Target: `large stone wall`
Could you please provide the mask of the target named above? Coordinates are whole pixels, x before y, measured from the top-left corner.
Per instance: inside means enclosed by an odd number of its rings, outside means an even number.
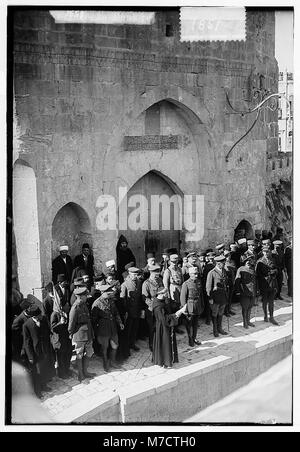
[[[273,11],[249,9],[247,13],[247,41],[180,43],[180,18],[178,9],[160,10],[156,14],[155,23],[151,26],[63,24],[56,23],[49,12],[38,10],[14,11],[14,84],[16,107],[17,135],[16,140],[22,158],[34,169],[37,180],[38,218],[42,248],[41,253],[42,278],[45,283],[50,277],[52,244],[52,223],[58,211],[69,202],[78,204],[86,213],[90,220],[96,264],[100,270],[103,261],[114,255],[118,231],[98,231],[96,227],[97,208],[95,203],[101,193],[117,195],[119,185],[124,183],[130,188],[138,179],[151,170],[159,171],[187,194],[203,194],[205,198],[205,236],[200,243],[184,243],[189,247],[205,247],[218,240],[232,240],[234,230],[241,220],[247,219],[254,228],[263,228],[266,218],[265,195],[266,155],[277,152],[277,113],[269,110],[263,113],[254,130],[232,153],[227,164],[224,158],[230,147],[250,126],[254,118],[250,115],[242,117],[231,113],[226,101],[225,91],[236,108],[247,109],[256,105],[255,90],[277,92],[277,65],[274,55],[275,18]],[[124,137],[129,135],[152,105],[165,100],[176,106],[185,119],[185,127],[193,139],[193,149],[184,152],[142,150],[129,152],[124,150]],[[167,37],[165,31],[166,24],[172,23],[173,36]],[[172,119],[168,115],[164,128]]]

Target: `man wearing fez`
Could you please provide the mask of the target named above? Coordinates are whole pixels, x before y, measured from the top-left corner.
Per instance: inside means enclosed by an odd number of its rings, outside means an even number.
[[[27,310],[30,317],[23,325],[23,334],[24,342],[23,346],[26,357],[28,361],[32,376],[34,389],[37,396],[41,398],[41,391],[51,391],[47,384],[55,374],[53,352],[50,342],[50,330],[48,322],[45,316],[43,316],[39,307],[33,305]]]
[[[128,246],[128,242],[124,235],[120,235],[117,245],[116,250],[117,259],[117,263],[118,279],[122,282],[124,281],[123,276],[122,276],[126,269],[125,266],[130,263],[132,262],[134,267],[136,264],[136,260],[131,250]]]
[[[69,316],[68,332],[73,345],[75,346],[76,360],[78,372],[78,379],[80,382],[85,378],[90,378],[96,375],[93,373],[89,373],[87,369],[88,367],[88,360],[93,356],[93,333],[90,316],[87,304],[87,297],[88,291],[86,287],[79,287],[74,289],[74,292],[76,299],[71,309]]]
[[[251,310],[255,303],[255,299],[257,294],[257,289],[255,267],[256,261],[254,256],[247,256],[249,257],[244,257],[243,264],[238,270],[236,275],[235,282],[235,290],[240,293],[240,301],[242,308],[243,324],[243,328],[248,329],[250,325],[252,327],[256,326],[250,321],[251,317]]]
[[[124,327],[114,300],[115,294],[110,285],[101,285],[100,289],[102,293],[100,297],[95,300],[92,306],[91,315],[92,322],[96,339],[98,343],[102,347],[103,361],[103,367],[106,373],[109,371],[109,366],[115,368],[119,367],[116,362],[116,355],[119,344],[118,337],[118,326],[122,331]],[[108,357],[109,354],[110,360]]]
[[[179,258],[178,254],[170,254],[170,262],[169,266],[165,271],[163,277],[163,283],[164,287],[168,290],[168,294],[171,300],[171,312],[174,313],[179,309],[181,304],[180,297],[182,287],[184,280],[182,270],[178,264]],[[176,325],[175,331],[179,334],[184,334]]]
[[[277,270],[277,281],[278,289],[277,293],[275,297],[277,299],[282,300],[281,293],[283,281],[284,260],[284,256],[283,243],[281,240],[275,240],[274,242],[273,240],[274,249],[272,252],[273,257],[275,261],[275,263]]]
[[[189,341],[189,346],[199,345],[202,343],[196,339],[197,335],[198,323],[199,318],[202,313],[204,309],[204,303],[201,282],[199,278],[199,271],[197,267],[189,267],[189,279],[183,283],[180,297],[182,309],[186,305],[184,324],[185,323]]]
[[[228,280],[226,272],[224,268],[226,259],[223,255],[215,257],[215,267],[208,273],[206,286],[206,290],[209,300],[211,306],[213,323],[213,333],[215,337],[219,337],[219,333],[223,335],[227,335],[227,332],[224,331],[222,327],[222,320],[225,308],[228,302],[229,292],[228,294],[229,286]]]
[[[153,315],[153,301],[157,294],[163,287],[162,278],[161,280],[160,273],[161,269],[160,265],[156,264],[149,267],[150,277],[142,283],[142,288],[143,309],[145,312],[145,316],[148,328],[149,340],[149,348],[151,352],[153,349],[153,334],[154,330]]]
[[[125,327],[124,334],[127,338],[129,346],[129,348],[135,351],[140,351],[139,347],[135,345],[139,324],[139,320],[141,315],[142,307],[142,281],[138,279],[139,269],[135,267],[130,267],[128,270],[128,276],[121,286],[120,301],[121,305],[123,305],[126,313],[125,316]]]
[[[60,253],[52,262],[52,281],[55,285],[57,282],[57,278],[59,274],[64,274],[66,277],[67,282],[70,283],[71,281],[73,269],[72,259],[71,258],[68,254],[69,249],[67,245],[62,245],[59,249]]]
[[[277,281],[277,273],[276,264],[271,251],[270,246],[264,245],[262,249],[263,255],[257,262],[256,267],[257,281],[259,290],[262,297],[262,301],[264,314],[264,321],[267,322],[269,321],[268,316],[268,309],[269,307],[270,321],[273,325],[278,325],[277,321],[274,318],[274,302],[275,296],[278,290]]]
[[[89,285],[91,286],[93,285],[94,269],[94,258],[91,252],[90,247],[88,243],[84,243],[82,246],[82,252],[81,254],[76,256],[74,260],[74,268],[78,267],[85,270],[87,274],[89,277]]]
[[[237,270],[241,264],[241,254],[240,254],[238,245],[235,242],[234,244],[230,244],[231,260],[234,261],[236,268]]]

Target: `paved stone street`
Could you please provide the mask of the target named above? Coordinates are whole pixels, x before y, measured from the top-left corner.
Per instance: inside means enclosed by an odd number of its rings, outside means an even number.
[[[227,331],[229,327],[229,335],[215,338],[212,333],[212,326],[207,326],[202,319],[197,338],[203,343],[199,346],[189,347],[186,334],[177,336],[179,361],[172,369],[165,369],[158,366],[153,366],[151,362],[151,354],[145,341],[138,341],[140,352],[132,352],[130,359],[121,366],[119,370],[112,370],[108,373],[103,372],[102,359],[96,356],[92,358],[89,370],[96,373],[97,377],[79,383],[74,372],[74,377],[64,380],[55,377],[48,385],[54,390],[42,396],[42,405],[54,419],[58,419],[61,423],[64,418],[64,411],[83,403],[90,396],[105,397],[107,393],[117,395],[133,389],[137,391],[139,387],[143,390],[149,385],[155,385],[155,380],[161,382],[166,381],[176,373],[181,374],[183,369],[187,370],[193,364],[223,357],[234,357],[241,358],[252,350],[288,335],[292,333],[292,300],[284,295],[284,301],[277,300],[275,304],[275,316],[280,325],[279,327],[264,322],[262,309],[260,302],[255,317],[255,308],[253,309],[252,320],[256,324],[255,328],[244,329],[242,325],[241,309],[239,304],[233,306],[237,314],[229,319],[229,323],[224,316],[223,326]]]

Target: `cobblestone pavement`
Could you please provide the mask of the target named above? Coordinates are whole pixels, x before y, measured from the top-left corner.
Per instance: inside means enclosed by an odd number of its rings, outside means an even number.
[[[283,289],[284,300],[275,300],[275,316],[280,325],[279,327],[263,321],[263,313],[261,304],[252,310],[252,322],[255,322],[255,328],[244,329],[242,321],[241,308],[239,304],[232,305],[237,314],[229,318],[223,317],[223,328],[229,332],[228,336],[222,336],[215,338],[212,333],[212,325],[207,326],[201,318],[197,339],[202,341],[201,346],[189,347],[186,333],[177,337],[179,360],[172,369],[165,369],[158,366],[153,366],[151,360],[151,354],[149,350],[147,341],[138,341],[137,345],[141,348],[139,352],[133,352],[130,358],[117,369],[113,369],[108,373],[104,372],[101,358],[94,355],[90,362],[89,371],[96,373],[96,377],[78,382],[75,370],[72,377],[66,380],[55,377],[47,385],[52,388],[51,392],[44,393],[41,400],[42,405],[53,418],[65,410],[82,401],[88,396],[109,390],[118,393],[130,385],[139,384],[144,385],[149,378],[160,377],[167,380],[170,373],[177,369],[188,366],[194,363],[203,361],[223,355],[230,357],[242,355],[250,350],[257,344],[261,345],[280,338],[284,335],[292,334],[292,300],[286,296]],[[76,369],[73,356],[72,365]]]

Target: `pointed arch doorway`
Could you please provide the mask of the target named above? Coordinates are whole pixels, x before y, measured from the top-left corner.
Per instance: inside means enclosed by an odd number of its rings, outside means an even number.
[[[146,257],[148,252],[153,252],[158,263],[165,248],[176,248],[179,253],[180,247],[180,231],[177,226],[181,224],[181,217],[180,201],[181,195],[180,191],[176,185],[166,177],[155,171],[150,171],[136,182],[127,193],[128,206],[130,201],[136,195],[143,195],[147,201],[147,207],[144,208],[143,213],[147,219],[148,228],[133,230],[129,228],[126,230],[119,230],[119,233],[124,235],[127,239],[130,247],[136,258],[137,267],[144,267],[146,264]],[[160,196],[167,195],[163,198],[171,200],[169,211],[160,204],[158,212],[153,206],[152,195]],[[165,217],[170,214],[170,225],[166,228]],[[129,218],[134,208],[127,207],[127,218]],[[151,228],[151,216],[155,215],[154,223]]]

